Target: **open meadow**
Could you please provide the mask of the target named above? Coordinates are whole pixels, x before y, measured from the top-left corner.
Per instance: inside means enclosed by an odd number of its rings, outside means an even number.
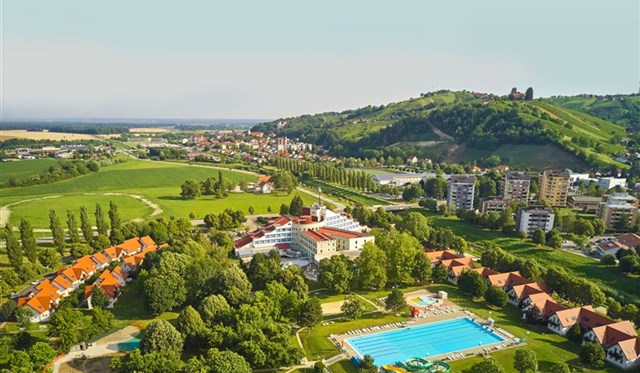
[[[55,164],[58,160],[51,158],[41,158],[43,159],[25,160],[20,160],[0,162],[0,182],[4,183],[8,181],[13,175],[19,180],[23,180],[32,176],[36,176],[46,171],[51,166]]]
[[[4,130],[0,131],[0,141],[15,138],[37,140],[47,140],[60,141],[69,140],[67,141],[76,140],[87,140],[103,138],[119,137],[119,134],[103,135],[93,135],[78,133],[67,133],[43,131],[30,131],[17,129],[15,130]]]
[[[77,210],[83,204],[92,211],[97,201],[107,208],[109,199],[115,199],[124,220],[139,218],[146,219],[156,212],[152,217],[188,217],[192,212],[199,219],[212,212],[218,213],[227,208],[233,208],[248,214],[248,207],[253,206],[256,214],[268,213],[269,206],[277,214],[282,203],[288,204],[294,196],[299,194],[307,204],[314,200],[310,195],[294,192],[289,195],[277,193],[269,194],[239,193],[230,193],[227,198],[216,199],[212,196],[202,196],[192,200],[186,200],[180,197],[181,184],[188,179],[202,181],[209,177],[217,178],[219,170],[203,167],[190,166],[186,164],[156,163],[148,161],[132,160],[126,162],[103,168],[98,172],[55,183],[16,188],[5,188],[0,191],[1,206],[8,206],[11,213],[10,222],[15,223],[23,216],[31,218],[34,228],[48,228],[48,209],[53,208],[64,214],[67,209]],[[222,170],[223,176],[237,182],[241,179],[251,183],[257,179],[255,175],[228,170]],[[45,200],[25,201],[44,197],[51,197]],[[20,162],[28,167],[27,162]]]

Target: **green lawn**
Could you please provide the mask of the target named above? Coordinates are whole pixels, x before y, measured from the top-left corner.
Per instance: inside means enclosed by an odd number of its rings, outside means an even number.
[[[122,288],[122,293],[120,297],[112,310],[114,316],[117,321],[126,324],[134,322],[146,325],[152,320],[161,319],[169,321],[173,323],[178,317],[178,312],[165,312],[157,316],[154,316],[149,313],[145,307],[142,293],[136,283],[135,279],[127,286]]]
[[[63,196],[59,198],[47,200],[43,208],[36,202],[26,202],[12,208],[12,222],[17,222],[22,215],[32,218],[34,227],[44,228],[48,227],[48,215],[47,211],[48,207],[58,208],[62,211],[68,208],[76,209],[85,204],[92,212],[96,202],[102,202],[105,208],[109,199],[117,200],[120,211],[124,220],[132,218],[146,218],[152,210],[138,200],[123,196],[105,196],[105,193],[122,193],[142,196],[160,207],[164,211],[160,216],[187,217],[192,211],[199,219],[212,212],[219,212],[229,207],[240,210],[247,214],[249,206],[253,206],[256,214],[267,213],[270,206],[275,214],[279,211],[280,205],[284,203],[288,204],[295,195],[300,194],[306,203],[311,203],[314,198],[306,194],[295,192],[290,195],[278,194],[231,193],[227,198],[216,199],[211,196],[204,196],[191,200],[185,200],[180,197],[180,185],[187,179],[203,180],[209,177],[217,177],[218,170],[179,164],[156,163],[144,161],[131,160],[127,162],[103,168],[98,172],[55,183],[21,188],[7,188],[0,190],[0,197],[2,205],[29,199],[50,196]],[[250,182],[255,181],[255,176],[238,172],[224,170],[222,175],[235,181],[243,179]],[[92,192],[96,195],[86,195]]]
[[[527,239],[523,240],[505,235],[500,232],[493,232],[479,228],[461,221],[454,216],[447,217],[425,213],[434,227],[450,227],[456,234],[460,235],[472,243],[486,241],[491,242],[517,256],[521,258],[535,258],[542,266],[558,265],[581,277],[589,279],[595,283],[604,291],[611,294],[621,294],[627,296],[636,303],[640,301],[640,288],[637,277],[628,276],[613,268],[603,265],[598,261],[563,251],[554,249],[544,246],[537,246]]]
[[[139,200],[128,196],[98,194],[96,193],[75,193],[71,194],[59,195],[55,198],[40,199],[34,198],[33,200],[15,205],[10,207],[11,211],[10,223],[15,227],[19,224],[21,218],[28,218],[34,228],[49,228],[49,217],[48,213],[49,209],[54,209],[64,226],[66,227],[66,218],[67,210],[72,210],[75,214],[79,226],[80,222],[80,207],[84,205],[88,208],[92,222],[96,203],[100,203],[106,214],[110,201],[113,200],[117,204],[120,215],[123,221],[127,221],[138,218],[145,218],[154,211],[150,207]]]
[[[52,158],[41,158],[43,159],[9,161],[5,162],[0,162],[0,182],[7,182],[11,176],[15,176],[19,180],[23,180],[29,177],[39,175],[46,171],[51,166],[57,162],[57,160]]]

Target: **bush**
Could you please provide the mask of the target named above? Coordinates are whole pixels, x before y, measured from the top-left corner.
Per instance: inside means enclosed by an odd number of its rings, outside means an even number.
[[[614,256],[610,254],[605,254],[600,260],[601,263],[605,265],[614,265],[616,264],[616,260]]]
[[[604,366],[605,352],[602,346],[596,343],[591,342],[587,342],[582,348],[580,352],[580,360],[585,364],[591,367],[595,368],[599,368]]]

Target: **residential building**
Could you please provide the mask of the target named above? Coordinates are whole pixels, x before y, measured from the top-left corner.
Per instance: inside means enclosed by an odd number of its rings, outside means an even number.
[[[554,170],[545,170],[542,175],[540,182],[538,199],[548,201],[553,207],[562,207],[566,206],[569,184],[570,175],[568,171]]]
[[[584,196],[577,195],[575,196],[568,196],[568,206],[574,209],[579,210],[584,213],[595,214],[597,210],[599,203],[603,201],[601,197]]]
[[[631,204],[635,206],[635,207],[639,207],[640,205],[640,201],[635,197],[627,193],[614,193],[610,194],[605,194],[603,197],[603,201],[606,202],[623,202]]]
[[[167,243],[158,247],[150,236],[133,238],[113,247],[106,248],[104,252],[80,257],[72,266],[59,270],[51,279],[45,278],[32,290],[17,299],[17,305],[32,312],[31,322],[46,322],[54,312],[61,298],[72,295],[74,291],[80,288],[90,276],[102,271],[96,281],[90,286],[85,286],[85,300],[89,300],[88,306],[91,306],[90,299],[94,288],[99,287],[109,299],[109,307],[115,303],[119,294],[119,288],[125,285],[128,280],[128,275],[125,269],[126,263],[111,270],[102,270],[115,260],[135,260],[139,265],[147,253],[168,247]]]
[[[545,284],[541,282],[536,283],[530,283],[512,286],[507,292],[508,296],[508,302],[515,306],[520,307],[522,301],[530,296],[530,295],[545,292],[549,291],[548,290]]]
[[[616,187],[625,188],[627,187],[626,179],[624,178],[604,177],[597,180],[596,185],[603,189],[608,190]]]
[[[530,206],[528,207],[521,207],[518,209],[516,223],[518,232],[526,232],[527,236],[529,236],[537,229],[541,229],[546,232],[553,230],[555,215],[552,209],[541,206]]]
[[[608,230],[623,231],[628,230],[636,224],[638,210],[637,206],[623,201],[615,200],[611,200],[606,202],[601,202],[596,213],[596,217],[602,220]]]
[[[273,186],[272,177],[268,175],[261,175],[260,177],[259,175],[257,182],[254,187],[254,192],[264,194],[270,194],[273,190]]]
[[[566,308],[558,303],[548,294],[544,292],[539,293],[531,294],[521,301],[521,310],[524,312],[530,312],[536,309],[539,311],[539,318],[546,320],[548,318],[552,315]]]
[[[522,285],[532,282],[525,278],[517,270],[512,272],[500,273],[490,275],[486,277],[486,281],[488,286],[495,286],[507,291],[514,286]]]
[[[620,236],[610,239],[603,239],[595,242],[594,246],[597,254],[601,257],[605,255],[615,255],[621,250],[628,250],[640,246],[640,236],[633,233],[627,233]]]
[[[473,205],[475,192],[475,184],[476,178],[472,175],[452,175],[449,180],[447,195],[447,204],[450,206],[455,206],[455,210],[464,209],[468,210],[473,209]]]
[[[502,192],[502,198],[506,200],[511,200],[517,202],[528,202],[529,196],[531,178],[529,174],[522,172],[507,172],[501,186]]]
[[[497,197],[490,197],[482,200],[481,209],[481,213],[483,214],[487,213],[492,212],[500,214],[505,208],[509,206],[510,201]]]
[[[451,250],[441,250],[437,251],[426,251],[425,253],[430,261],[432,269],[433,268],[440,263],[445,260],[461,258],[455,251]]]

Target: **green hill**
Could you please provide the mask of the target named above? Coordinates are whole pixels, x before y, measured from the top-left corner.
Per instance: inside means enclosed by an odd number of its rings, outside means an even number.
[[[465,161],[479,160],[475,154],[498,155],[505,161],[521,167],[539,167],[544,165],[519,156],[518,146],[526,145],[528,155],[554,148],[554,155],[561,158],[558,164],[567,164],[579,168],[584,165],[600,167],[627,167],[613,159],[626,150],[621,141],[626,135],[626,126],[548,102],[548,100],[512,101],[504,97],[466,92],[439,91],[396,103],[379,106],[369,106],[355,110],[308,115],[287,119],[284,128],[277,129],[277,121],[258,125],[255,129],[269,132],[273,131],[282,136],[294,137],[323,146],[336,155],[376,158],[392,156],[404,158],[410,154],[442,160]]]
[[[567,96],[559,96],[542,99],[546,102],[561,107],[577,111],[607,120],[614,123],[636,129],[640,127],[640,94],[633,94],[631,95],[609,95],[603,96],[589,95]]]

